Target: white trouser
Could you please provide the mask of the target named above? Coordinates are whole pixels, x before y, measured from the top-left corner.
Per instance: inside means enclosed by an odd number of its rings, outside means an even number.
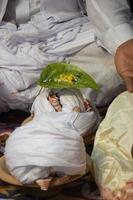
[[[96,92],[91,89],[84,89],[83,91],[86,97],[87,96],[95,104],[98,106],[104,106],[110,103],[115,96],[116,96],[124,90],[124,85],[121,79],[117,73],[114,64],[113,58],[110,54],[100,47],[98,47],[96,43],[93,43],[88,45],[77,53],[73,55],[66,58],[66,62],[77,65],[87,72],[92,75],[92,76],[101,87],[101,91],[100,92]],[[16,80],[19,85],[23,80],[21,72],[15,73],[15,77],[11,76],[13,78],[9,78],[9,82],[4,84],[4,79],[5,76],[9,77],[10,76],[8,75],[12,73],[10,70],[6,69],[2,69],[1,71],[0,69],[0,95],[1,93],[0,102],[0,111],[5,110],[6,107],[7,109],[7,104],[10,108],[17,109],[27,109],[34,99],[34,98],[37,94],[39,89],[38,86],[35,86],[35,80],[38,80],[38,74],[34,78],[34,82],[33,84],[31,80],[31,87],[26,88],[26,86],[20,91],[22,92],[17,91],[16,95],[13,90],[11,92],[11,85],[17,84],[15,82]],[[3,70],[4,72],[4,78],[3,76]],[[31,76],[29,76],[29,79],[31,79]],[[2,109],[1,107],[2,104]]]
[[[114,97],[118,95],[120,93],[125,90],[125,87],[123,82],[116,70],[113,57],[109,53],[99,46],[98,46],[96,42],[88,45],[77,53],[69,57],[68,58],[67,62],[78,66],[91,75],[95,80],[101,87],[101,88],[100,92],[95,92],[94,90],[90,89],[84,89],[83,92],[85,96],[89,97],[91,101],[92,101],[98,106],[104,106],[110,103]]]

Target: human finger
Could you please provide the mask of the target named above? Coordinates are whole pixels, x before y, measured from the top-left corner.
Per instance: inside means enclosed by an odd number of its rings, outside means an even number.
[[[133,78],[131,77],[128,77],[124,78],[125,83],[128,91],[131,92],[133,92]]]

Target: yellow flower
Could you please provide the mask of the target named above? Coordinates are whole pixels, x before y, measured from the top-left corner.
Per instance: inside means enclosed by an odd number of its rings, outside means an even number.
[[[76,77],[72,74],[66,74],[68,75],[64,74],[61,74],[58,80],[59,82],[62,81],[70,83],[74,83],[72,82],[76,81]]]

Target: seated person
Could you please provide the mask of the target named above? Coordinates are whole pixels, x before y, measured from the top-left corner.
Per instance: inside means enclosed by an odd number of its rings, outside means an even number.
[[[118,1],[97,0],[94,4],[93,0],[86,0],[86,7],[85,5],[85,1],[79,0],[71,0],[67,1],[63,0],[54,0],[54,4],[52,0],[45,1],[41,0],[27,1],[22,0],[16,1],[3,0],[0,6],[0,19],[1,23],[0,30],[0,103],[0,111],[7,111],[9,108],[14,109],[20,109],[29,111],[32,103],[39,92],[40,88],[36,83],[42,70],[47,64],[55,62],[64,62],[78,65],[93,76],[93,77],[101,86],[101,92],[98,93],[90,89],[83,90],[83,92],[86,97],[90,96],[91,100],[98,106],[104,106],[110,103],[115,96],[125,89],[123,81],[116,71],[114,63],[114,56],[118,47],[125,42],[133,38],[132,26],[129,22],[130,16],[130,9],[126,0],[122,2]],[[118,71],[125,81],[125,75],[118,70]],[[117,55],[116,58],[116,66],[121,66],[117,61]],[[128,74],[132,74],[131,70]],[[120,61],[123,62],[123,57]]]
[[[97,183],[99,187],[103,200],[133,200],[133,130],[133,94],[128,92],[124,92],[114,99],[114,100],[110,105],[104,120],[103,120],[98,129],[95,140],[94,147],[92,154],[92,158],[94,169],[94,176]]]

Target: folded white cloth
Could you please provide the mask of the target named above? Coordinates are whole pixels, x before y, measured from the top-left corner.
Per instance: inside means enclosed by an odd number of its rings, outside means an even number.
[[[34,117],[32,121],[25,125],[16,129],[12,134],[7,141],[6,145],[5,152],[6,163],[11,173],[19,180],[24,184],[28,184],[40,179],[48,177],[53,172],[66,174],[69,175],[84,174],[86,170],[86,155],[85,146],[82,137],[82,135],[92,128],[98,124],[98,116],[93,110],[89,112],[83,112],[84,107],[80,97],[82,97],[80,92],[71,90],[64,89],[60,91],[58,91],[60,94],[60,102],[65,108],[63,112],[55,112],[55,111],[50,103],[47,98],[48,91],[41,93],[36,99],[33,105],[32,110],[34,113]],[[75,106],[81,106],[81,112],[69,111]],[[68,102],[68,110],[66,108]],[[62,98],[64,95],[64,99]]]
[[[44,89],[36,98],[32,106],[31,111],[35,113],[35,115],[44,112],[53,112],[55,111],[53,106],[52,106],[48,100],[48,97],[50,93],[54,93],[59,95],[60,102],[62,106],[62,112],[72,112],[73,108],[75,107],[79,107],[82,112],[85,111],[84,100],[82,95],[80,91],[75,89]]]
[[[60,112],[61,113],[54,112],[50,113],[42,113],[38,115],[28,124],[16,129],[8,140],[6,146],[5,151],[6,163],[11,173],[19,180],[24,183],[30,183],[40,178],[46,178],[53,172],[62,172],[66,174],[72,175],[79,174],[84,174],[86,167],[86,156],[84,144],[81,136],[77,132],[73,125],[74,121],[77,117],[77,113],[72,113],[68,115],[68,113],[64,113]],[[43,170],[43,177],[42,177],[42,173],[34,174],[35,171],[31,172],[34,167],[39,169],[37,171]],[[33,180],[33,178],[35,175],[37,179]]]
[[[76,113],[76,119],[73,123],[73,125],[79,133],[80,135],[84,136],[85,134],[92,133],[96,130],[98,125],[100,121],[100,117],[96,109],[93,105],[89,105],[92,106],[89,110],[89,112],[87,112],[84,104],[86,100],[86,99],[83,98],[83,96],[79,90],[75,89],[55,89],[49,90],[51,89],[45,89],[37,96],[33,104],[31,109],[31,113],[34,113],[34,115],[37,115],[41,113],[50,112],[55,112],[55,110],[48,100],[49,99],[47,99],[50,92],[54,92],[58,94],[59,96],[60,103],[62,107],[62,114],[59,114],[63,116],[63,113],[71,116],[73,112],[73,108],[78,107],[80,108],[80,112]]]

